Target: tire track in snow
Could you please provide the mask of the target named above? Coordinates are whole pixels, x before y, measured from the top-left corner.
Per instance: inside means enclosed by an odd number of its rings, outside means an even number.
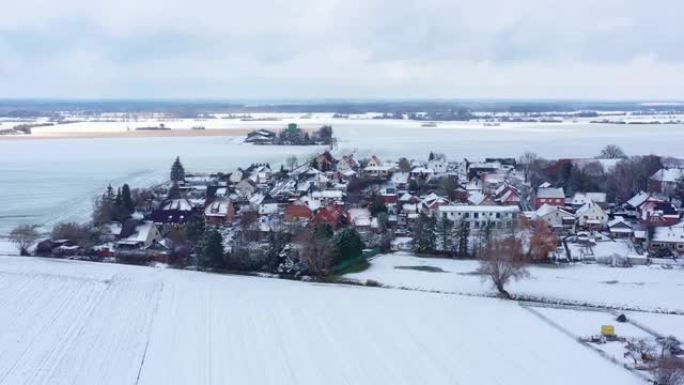
[[[156,299],[154,307],[152,312],[152,316],[150,321],[147,325],[146,341],[142,356],[140,362],[136,378],[135,384],[137,385],[140,383],[140,379],[147,355],[149,346],[151,341],[152,327],[158,313],[159,304],[161,300],[162,294],[164,290],[164,281],[160,281],[156,295]]]

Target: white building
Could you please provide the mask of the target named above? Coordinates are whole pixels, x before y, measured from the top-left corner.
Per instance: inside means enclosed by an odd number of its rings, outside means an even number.
[[[472,228],[477,229],[483,227],[488,223],[492,223],[495,228],[510,228],[517,219],[520,211],[517,206],[464,205],[443,205],[438,207],[437,214],[440,217],[446,218],[456,223],[464,221]]]
[[[608,216],[606,212],[597,204],[591,201],[589,201],[577,210],[575,214],[577,221],[578,225],[584,227],[595,227],[602,228],[606,226],[608,222]]]
[[[557,206],[545,204],[534,212],[533,219],[543,220],[551,229],[559,229],[571,227],[574,225],[575,219],[574,215]]]

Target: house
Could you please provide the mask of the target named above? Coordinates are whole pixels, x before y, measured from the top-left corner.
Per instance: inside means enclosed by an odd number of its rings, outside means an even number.
[[[372,219],[371,214],[369,210],[365,208],[354,208],[348,210],[350,224],[360,231],[370,231],[372,223]]]
[[[513,186],[503,185],[507,187],[503,190],[504,192],[496,197],[495,201],[501,205],[511,205],[516,206],[520,205],[521,200],[519,194],[518,190]]]
[[[310,220],[313,215],[312,211],[305,203],[297,201],[285,207],[284,214],[287,221],[291,221]]]
[[[389,177],[392,172],[394,171],[394,167],[390,166],[368,166],[364,168],[364,174],[369,177],[385,179]]]
[[[340,158],[337,165],[337,170],[342,172],[347,171],[354,171],[358,170],[360,166],[358,162],[354,157],[351,153],[350,155],[345,155]]]
[[[484,174],[493,172],[501,169],[501,163],[497,161],[489,162],[468,162],[466,159],[467,177],[469,181],[474,177],[479,177]]]
[[[161,235],[155,224],[151,221],[145,221],[138,223],[134,221],[128,221],[122,226],[120,238],[116,243],[116,248],[137,249],[147,248],[162,241]]]
[[[643,204],[650,201],[659,201],[659,199],[646,192],[641,191],[636,194],[625,203],[625,208],[628,210],[636,211],[640,209]]]
[[[491,205],[495,204],[495,203],[488,194],[484,194],[478,191],[474,191],[469,193],[467,199],[468,203],[474,205]]]
[[[229,181],[231,184],[235,184],[240,182],[241,181],[245,178],[245,174],[243,170],[239,168],[237,170],[230,174]]]
[[[235,190],[238,195],[243,198],[248,198],[255,193],[257,189],[256,185],[254,181],[250,179],[244,179],[235,186]]]
[[[192,203],[188,199],[182,198],[178,199],[166,200],[160,205],[158,209],[153,210],[151,214],[151,218],[155,223],[168,224],[183,224],[193,215],[198,213],[198,211]]]
[[[599,205],[590,200],[576,211],[575,216],[577,220],[577,224],[582,227],[596,229],[604,228],[608,222],[608,215]]]
[[[378,194],[383,203],[388,204],[392,204],[397,202],[398,198],[397,193],[397,189],[394,187],[390,186],[386,186],[382,188],[381,188]]]
[[[246,143],[261,144],[271,144],[275,141],[276,137],[276,133],[268,130],[263,129],[259,129],[248,133],[245,141]]]
[[[404,194],[400,196],[398,200],[400,204],[409,203],[415,203],[419,202],[419,199],[413,195],[409,193],[404,193]]]
[[[429,177],[435,174],[435,172],[433,169],[424,167],[422,166],[418,166],[420,167],[415,167],[410,171],[410,175],[415,178],[422,178],[424,179]]]
[[[339,181],[350,181],[356,179],[356,178],[358,174],[356,171],[349,169],[345,170],[338,170],[337,176]]]
[[[570,228],[575,225],[575,215],[557,206],[545,204],[534,212],[533,219],[538,219],[543,221],[552,229],[558,230]]]
[[[647,201],[641,205],[638,211],[640,220],[643,224],[653,226],[671,226],[679,222],[679,214],[674,206],[670,202],[656,201]]]
[[[436,212],[438,217],[443,217],[448,219],[455,223],[465,222],[471,229],[477,229],[482,228],[489,223],[496,228],[500,229],[505,228],[510,228],[517,219],[520,211],[518,207],[514,206],[462,205],[442,205],[437,208]]]
[[[312,162],[312,167],[320,171],[328,171],[333,170],[335,165],[337,161],[336,160],[329,151],[325,151],[314,158]]]
[[[613,220],[609,221],[607,225],[610,233],[613,238],[631,238],[634,233],[633,226],[629,223],[621,216],[616,216]]]
[[[315,191],[310,194],[312,199],[317,200],[325,204],[340,202],[344,199],[345,192],[338,190],[325,190],[321,191]]]
[[[381,160],[375,155],[372,155],[369,159],[366,166],[374,167],[378,167],[383,165]]]
[[[348,225],[350,222],[348,214],[342,207],[335,205],[328,205],[316,211],[313,218],[313,222],[321,224],[327,224],[331,226],[333,230],[335,230],[341,227]]]
[[[468,193],[473,192],[481,192],[483,189],[482,180],[478,177],[472,177],[466,186],[465,189]]]
[[[256,184],[262,184],[267,183],[270,178],[272,174],[272,171],[269,164],[253,164],[248,168],[244,171],[248,176],[248,178]]]
[[[391,183],[399,190],[404,190],[408,189],[409,180],[410,174],[407,172],[395,172],[392,176],[390,180]]]
[[[678,254],[684,253],[684,227],[668,226],[664,226],[660,227],[655,227],[653,235],[650,244],[650,248],[653,249],[665,248],[680,253]]]
[[[438,208],[443,205],[448,205],[449,203],[448,199],[441,197],[434,193],[431,193],[425,197],[420,201],[419,208],[420,212],[424,213],[427,215],[433,215]]]
[[[280,203],[275,199],[271,197],[265,197],[260,203],[257,207],[257,212],[258,210],[259,215],[274,215],[279,213],[280,209]]]
[[[542,205],[547,204],[554,206],[558,206],[563,207],[565,204],[565,196],[563,188],[545,187],[539,187],[536,194],[533,205],[535,209],[539,209]]]
[[[607,202],[606,193],[600,192],[576,192],[573,197],[569,199],[567,203],[576,209],[591,201],[605,209],[607,206]]]
[[[208,225],[213,226],[220,226],[232,222],[235,218],[235,208],[233,202],[230,198],[220,197],[207,204],[204,211],[205,220]]]
[[[684,168],[662,168],[653,174],[649,179],[649,191],[661,193],[669,196],[675,191],[678,180],[684,178]]]
[[[501,170],[496,170],[498,171],[485,173],[481,175],[482,182],[484,190],[489,192],[495,190],[500,186],[505,183],[506,178],[507,174]]]
[[[446,157],[436,157],[428,161],[427,166],[427,168],[433,170],[434,173],[438,173],[442,174],[447,172],[448,170],[448,163],[445,158]]]

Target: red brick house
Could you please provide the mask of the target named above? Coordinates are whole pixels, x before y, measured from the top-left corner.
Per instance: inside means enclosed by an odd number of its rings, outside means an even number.
[[[315,214],[313,220],[314,223],[321,223],[330,225],[334,230],[347,225],[351,223],[348,214],[342,207],[333,205],[328,205],[318,210]]]
[[[565,196],[563,188],[543,187],[539,187],[534,201],[534,206],[535,210],[538,209],[545,204],[552,206],[563,207],[565,206]]]
[[[290,221],[303,220],[310,220],[313,214],[311,209],[303,204],[297,203],[293,203],[286,207],[284,211],[286,220]]]

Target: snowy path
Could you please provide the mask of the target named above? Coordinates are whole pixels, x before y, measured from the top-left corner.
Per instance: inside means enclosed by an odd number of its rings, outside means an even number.
[[[513,303],[498,300],[348,286],[325,285],[128,266],[25,258],[0,257],[0,384],[215,384],[238,383],[265,384],[470,384],[575,384],[579,383],[636,384],[644,383],[632,374],[609,363]]]

